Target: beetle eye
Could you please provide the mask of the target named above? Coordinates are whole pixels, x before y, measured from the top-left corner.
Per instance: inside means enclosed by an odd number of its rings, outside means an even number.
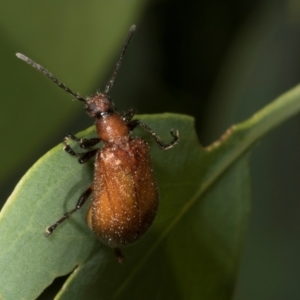
[[[88,109],[87,107],[88,111],[90,111],[91,112],[95,110],[97,107],[95,103],[91,103],[88,105]]]

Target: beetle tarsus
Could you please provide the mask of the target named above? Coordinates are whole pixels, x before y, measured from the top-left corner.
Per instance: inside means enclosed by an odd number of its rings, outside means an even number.
[[[50,236],[52,233],[54,229],[53,230],[53,226],[48,226],[50,227],[47,227],[45,232],[44,235],[46,237]]]

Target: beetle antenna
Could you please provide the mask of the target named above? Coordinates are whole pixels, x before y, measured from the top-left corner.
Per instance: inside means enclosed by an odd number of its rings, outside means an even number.
[[[16,56],[20,59],[24,61],[41,72],[45,75],[49,77],[52,81],[65,91],[73,96],[80,101],[85,102],[86,104],[87,100],[86,99],[79,95],[80,94],[75,93],[53,76],[49,71],[38,64],[26,56],[20,53],[16,53]]]
[[[134,32],[136,28],[136,25],[132,25],[129,30],[129,32],[126,39],[121,52],[119,58],[117,62],[114,70],[110,78],[105,87],[104,93],[106,94],[109,92],[113,85],[115,79],[117,75],[127,48],[129,44]]]

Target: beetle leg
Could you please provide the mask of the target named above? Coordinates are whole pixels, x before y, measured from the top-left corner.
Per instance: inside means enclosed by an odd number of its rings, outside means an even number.
[[[75,208],[66,213],[52,225],[47,227],[46,229],[45,236],[47,237],[53,233],[53,232],[57,227],[59,225],[67,219],[75,212],[80,209],[89,197],[93,191],[93,185],[91,185],[80,197],[78,200],[76,205]]]
[[[64,144],[67,144],[67,140],[69,140],[70,139],[79,143],[80,148],[87,149],[85,148],[90,148],[94,146],[98,143],[100,142],[100,138],[88,138],[90,139],[84,138],[82,139],[72,134],[69,134],[64,137]]]
[[[99,150],[99,148],[94,149],[87,152],[83,152],[81,153],[75,152],[68,144],[64,146],[63,150],[67,152],[69,154],[73,156],[74,156],[78,157],[78,161],[81,165],[82,164],[86,162],[94,156]]]
[[[86,162],[92,158],[92,157],[96,155],[99,150],[99,148],[95,148],[97,149],[94,149],[84,153],[81,153],[78,159],[78,161],[81,165],[82,164]]]
[[[120,249],[121,248],[114,248],[114,252],[117,259],[120,264],[123,264],[124,260],[124,257]]]
[[[78,157],[78,160],[80,164],[81,164],[86,162],[96,154],[99,149],[94,149],[87,152],[75,152],[67,142],[68,139],[71,139],[77,142],[79,142],[80,147],[83,148],[88,148],[93,146],[99,143],[100,139],[98,138],[85,139],[81,139],[72,134],[70,134],[65,137],[63,142],[64,146],[63,150],[65,151],[72,156],[74,156]]]
[[[159,136],[147,125],[141,121],[139,120],[131,120],[127,125],[130,131],[134,130],[136,126],[137,127],[139,125],[146,131],[152,135],[152,136],[155,140],[161,150],[166,150],[171,148],[178,142],[179,138],[179,134],[178,130],[173,129],[172,128],[170,132],[173,137],[173,141],[170,141],[172,142],[166,144],[162,142]]]
[[[121,117],[123,120],[124,121],[127,123],[129,123],[133,117],[136,113],[136,110],[134,109],[131,109],[127,110],[121,113]]]

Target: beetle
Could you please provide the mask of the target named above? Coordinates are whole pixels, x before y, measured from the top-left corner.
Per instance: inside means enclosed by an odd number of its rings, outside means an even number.
[[[63,141],[64,149],[69,155],[77,157],[80,164],[84,163],[96,156],[94,166],[94,177],[92,185],[80,196],[75,207],[66,213],[53,224],[46,228],[45,237],[51,235],[55,229],[75,212],[80,209],[93,192],[93,198],[87,213],[87,224],[100,239],[114,249],[119,263],[124,262],[120,247],[130,244],[140,239],[150,227],[156,217],[159,201],[158,189],[156,183],[147,142],[139,137],[132,137],[131,132],[139,125],[154,138],[160,149],[164,150],[172,148],[179,141],[179,134],[178,130],[171,129],[172,141],[164,144],[159,137],[151,128],[141,121],[136,119],[132,120],[135,114],[135,110],[131,109],[121,113],[117,111],[112,100],[108,95],[113,85],[129,43],[137,26],[132,24],[112,74],[106,85],[103,93],[97,92],[94,96],[85,98],[74,92],[55,78],[49,71],[21,53],[17,53],[16,56],[49,77],[53,82],[80,101],[84,102],[86,113],[95,119],[95,126],[98,137],[81,139],[72,134],[66,135]],[[70,140],[77,142],[82,149],[89,149],[85,152],[75,152],[68,142]],[[104,143],[101,148],[92,148],[100,142]]]

